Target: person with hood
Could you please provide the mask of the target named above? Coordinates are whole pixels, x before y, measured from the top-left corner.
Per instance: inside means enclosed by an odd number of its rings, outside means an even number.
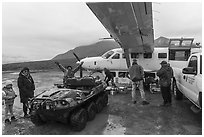
[[[163,102],[164,103],[160,106],[167,106],[171,105],[171,93],[170,89],[171,83],[171,78],[173,78],[173,70],[170,66],[166,61],[163,61],[159,64],[161,64],[161,68],[157,71],[157,76],[159,77],[160,81],[159,80],[160,85],[160,89],[162,94]]]
[[[2,98],[5,102],[5,124],[8,124],[6,123],[10,124],[12,120],[13,121],[16,121],[16,119],[13,113],[13,107],[14,101],[17,96],[15,93],[15,90],[14,92],[12,85],[13,87],[13,84],[11,80],[7,80],[5,83],[5,86],[3,86]],[[10,121],[8,113],[10,113],[11,117],[11,121]]]
[[[17,81],[18,89],[19,87],[20,99],[21,103],[23,103],[23,107],[24,117],[29,117],[28,112],[28,101],[29,99],[34,97],[35,84],[34,83],[32,76],[30,75],[29,68],[25,67],[24,67],[19,74],[19,76]]]

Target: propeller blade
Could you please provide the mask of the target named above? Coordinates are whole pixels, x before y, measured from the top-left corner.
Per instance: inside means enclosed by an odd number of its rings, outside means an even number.
[[[80,61],[79,57],[73,52],[73,54],[78,61]]]

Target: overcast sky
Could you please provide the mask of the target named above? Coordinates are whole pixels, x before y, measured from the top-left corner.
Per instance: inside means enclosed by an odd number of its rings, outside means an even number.
[[[109,37],[109,34],[106,30],[89,9],[84,2],[71,3],[71,2],[58,3],[42,2],[25,3],[19,2],[16,3],[12,2],[7,3],[3,2],[2,5],[2,56],[3,54],[2,62],[15,61],[45,60],[50,59],[57,55],[65,52],[80,45],[85,45],[97,42],[101,37]],[[196,42],[202,42],[202,3],[187,3],[181,2],[179,3],[153,3],[153,18],[155,38],[162,36],[169,38],[177,37],[194,37]]]

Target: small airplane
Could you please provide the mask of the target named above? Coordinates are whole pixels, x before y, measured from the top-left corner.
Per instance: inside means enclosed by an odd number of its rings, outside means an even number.
[[[156,71],[159,70],[161,61],[166,60],[172,66],[181,68],[186,63],[189,56],[193,53],[202,51],[200,46],[193,44],[193,38],[169,39],[169,46],[160,46],[154,45],[153,21],[152,16],[152,2],[97,2],[95,3],[87,3],[87,5],[103,25],[110,34],[111,38],[118,42],[121,48],[113,49],[108,51],[101,56],[97,57],[88,57],[81,60],[79,62],[83,61],[84,62],[82,66],[84,69],[91,70],[102,70],[107,67],[112,72],[115,77],[115,82],[118,82],[119,78],[124,78],[131,63],[133,58],[136,58],[141,66],[143,66],[145,73],[145,77],[151,77],[156,78]]]

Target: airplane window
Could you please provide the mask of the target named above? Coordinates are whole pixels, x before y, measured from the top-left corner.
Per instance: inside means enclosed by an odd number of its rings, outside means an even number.
[[[144,58],[152,58],[152,53],[145,53],[143,54]]]
[[[120,54],[116,53],[112,58],[113,59],[119,59],[120,58]]]
[[[114,52],[112,51],[108,51],[110,52],[106,52],[106,53],[102,55],[102,58],[108,59]]]
[[[122,58],[126,58],[124,52],[122,55]]]
[[[139,58],[139,53],[131,53],[131,58]]]
[[[158,53],[158,58],[167,58],[167,53]]]

